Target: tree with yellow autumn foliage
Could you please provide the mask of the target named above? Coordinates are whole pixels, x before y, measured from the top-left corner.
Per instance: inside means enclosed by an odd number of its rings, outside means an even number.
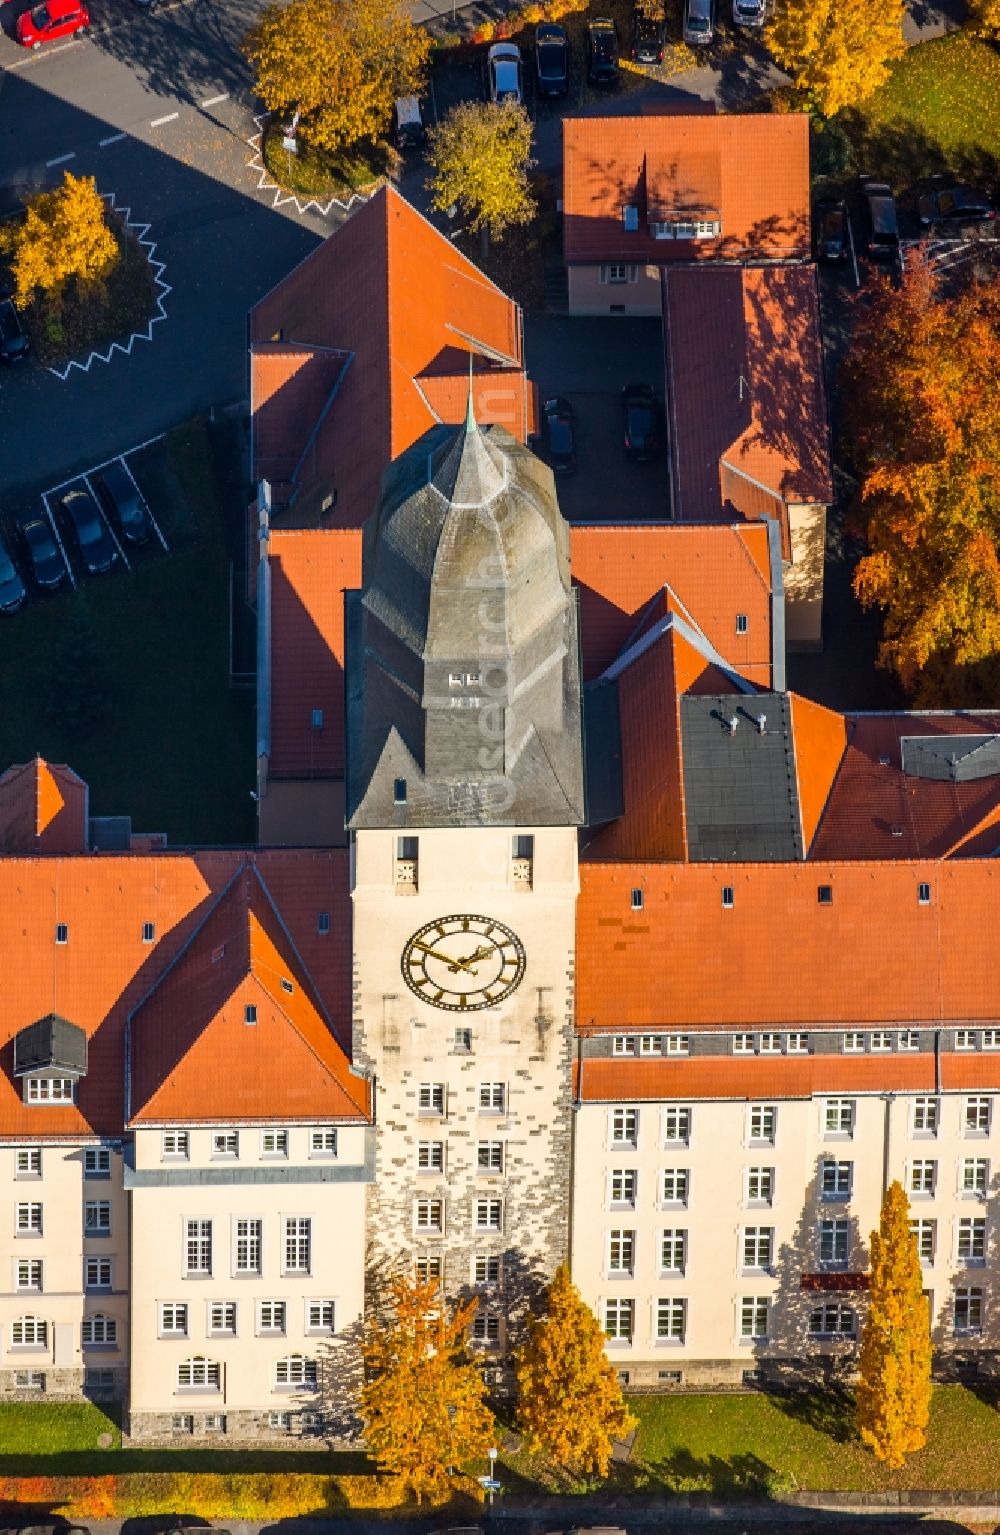
[[[526,111],[519,104],[463,102],[453,107],[438,126],[431,130],[428,157],[434,174],[428,183],[435,208],[442,211],[457,206],[472,231],[486,230],[496,239],[509,227],[529,223],[537,209],[530,183],[532,127]]]
[[[106,204],[96,189],[94,177],[75,177],[66,171],[61,188],[36,195],[27,204],[24,220],[0,229],[0,249],[8,258],[13,272],[17,302],[25,307],[39,295],[57,310],[71,278],[85,285],[103,284],[120,258],[120,246],[107,220]]]
[[[778,0],[767,30],[767,41],[777,62],[793,76],[796,86],[814,102],[819,112],[828,117],[871,96],[889,78],[889,66],[907,51],[902,32],[904,0]]]
[[[890,1184],[883,1201],[878,1232],[871,1233],[871,1270],[868,1311],[862,1334],[859,1364],[860,1377],[856,1392],[856,1420],[861,1440],[889,1469],[901,1469],[907,1455],[922,1448],[926,1442],[931,1390],[931,1348],[929,1316],[916,1240],[909,1227],[909,1200],[900,1182]]]
[[[544,1296],[542,1313],[529,1321],[527,1338],[517,1352],[518,1422],[530,1450],[541,1451],[568,1474],[607,1476],[614,1441],[622,1439],[638,1425],[626,1406],[616,1373],[605,1352],[605,1337],[597,1319],[572,1282],[566,1265],[559,1266]]]
[[[968,0],[967,13],[967,29],[975,35],[993,39],[1000,38],[1000,0]]]
[[[396,1275],[388,1281],[388,1301],[369,1316],[362,1347],[365,1377],[360,1394],[366,1446],[381,1470],[398,1477],[420,1502],[423,1496],[440,1496],[449,1490],[451,1470],[484,1458],[494,1439],[495,1421],[485,1399],[486,1391],[480,1365],[467,1349],[467,1332],[477,1308],[476,1301],[450,1308],[443,1298],[438,1282],[427,1282]]]
[[[377,139],[388,130],[395,98],[419,94],[424,84],[431,43],[428,32],[412,22],[401,0],[291,0],[287,5],[269,3],[244,40],[243,50],[255,71],[255,90],[269,112],[296,119],[302,139],[317,150],[334,153],[363,139]]]

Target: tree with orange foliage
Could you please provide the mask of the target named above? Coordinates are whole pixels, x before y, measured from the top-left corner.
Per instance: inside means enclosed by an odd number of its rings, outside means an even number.
[[[425,1282],[396,1275],[389,1281],[387,1306],[370,1315],[362,1347],[365,1375],[360,1398],[366,1445],[381,1470],[399,1477],[419,1502],[424,1495],[436,1496],[448,1491],[451,1469],[485,1457],[495,1432],[494,1418],[485,1400],[486,1389],[479,1364],[467,1351],[466,1335],[478,1305],[475,1301],[449,1309],[436,1281]]]
[[[516,1354],[519,1397],[518,1420],[530,1449],[545,1452],[559,1467],[573,1475],[608,1475],[614,1440],[624,1438],[638,1424],[625,1405],[618,1377],[605,1352],[605,1337],[599,1323],[570,1278],[567,1266],[561,1265],[546,1292],[543,1313],[530,1321],[527,1339]]]
[[[993,663],[1000,653],[1000,416],[1000,278],[972,282],[944,295],[924,254],[911,252],[898,289],[884,278],[858,302],[854,340],[843,373],[845,416],[860,480],[860,502],[869,546],[855,573],[854,588],[864,607],[880,606],[885,614],[879,663],[895,672],[920,703],[975,703],[995,689],[999,676]]]

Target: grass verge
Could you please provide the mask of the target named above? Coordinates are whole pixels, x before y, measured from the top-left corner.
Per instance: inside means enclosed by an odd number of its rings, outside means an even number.
[[[399,156],[387,142],[363,142],[332,155],[313,148],[299,140],[298,154],[291,154],[282,147],[283,128],[274,122],[266,126],[262,138],[262,156],[269,175],[284,190],[303,195],[347,198],[352,194],[372,189],[381,181],[396,174]]]

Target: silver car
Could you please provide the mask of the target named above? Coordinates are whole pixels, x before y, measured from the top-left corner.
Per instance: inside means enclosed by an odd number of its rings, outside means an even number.
[[[712,42],[714,34],[714,0],[685,0],[683,23],[683,40],[694,46],[703,46]]]
[[[732,9],[732,18],[735,25],[741,27],[751,29],[759,29],[764,26],[766,17],[766,5],[765,0],[733,0]]]

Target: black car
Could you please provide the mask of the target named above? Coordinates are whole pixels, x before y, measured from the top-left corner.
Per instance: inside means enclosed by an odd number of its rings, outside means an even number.
[[[645,461],[655,456],[659,450],[661,435],[661,410],[654,391],[648,384],[632,384],[625,387],[622,392],[624,419],[624,444],[627,455],[636,461]]]
[[[849,227],[847,207],[844,200],[830,197],[821,199],[817,204],[815,215],[815,235],[816,257],[819,262],[838,263],[848,260],[849,251]]]
[[[0,297],[0,359],[9,364],[25,360],[29,349],[29,339],[23,327],[15,305],[10,297]]]
[[[661,63],[663,58],[665,30],[665,21],[662,15],[653,14],[642,6],[636,6],[633,12],[631,58],[639,62],[649,64]]]
[[[587,31],[588,63],[588,79],[594,86],[613,87],[618,81],[620,52],[616,25],[611,19],[599,18],[589,23]]]
[[[539,94],[548,97],[561,97],[567,94],[569,79],[569,53],[568,36],[565,28],[557,24],[538,25],[535,36],[535,60]]]
[[[32,516],[22,523],[20,529],[34,578],[39,588],[54,589],[61,585],[66,575],[66,566],[47,520],[41,516]]]
[[[77,489],[68,491],[61,499],[62,508],[73,529],[82,559],[88,572],[92,574],[103,573],[111,569],[117,558],[117,552],[95,502],[87,492]]]
[[[938,225],[958,226],[996,219],[996,212],[988,195],[980,190],[964,185],[957,185],[939,189],[921,196],[918,201],[918,213],[921,224],[925,226]]]
[[[114,461],[98,473],[92,475],[92,482],[106,513],[116,519],[125,538],[131,543],[142,544],[149,539],[152,529],[148,510],[131,476],[120,461]]]
[[[868,182],[864,184],[864,191],[867,219],[867,253],[873,260],[897,262],[900,254],[900,241],[896,206],[891,188],[886,183]]]
[[[4,542],[0,539],[0,612],[9,613],[15,612],[24,602],[26,594],[25,587],[11,556]]]
[[[575,470],[577,462],[575,449],[574,412],[568,401],[559,396],[545,400],[543,407],[546,449],[549,461],[556,472],[570,472]]]

